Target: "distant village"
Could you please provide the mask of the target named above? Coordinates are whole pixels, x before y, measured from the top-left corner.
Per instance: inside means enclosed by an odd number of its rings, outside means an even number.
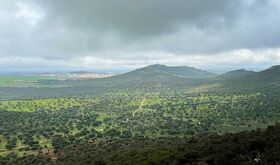
[[[77,72],[73,73],[50,73],[44,74],[44,76],[57,78],[58,79],[75,79],[73,80],[82,79],[89,79],[104,78],[113,76],[115,74],[107,73],[96,73],[80,72],[75,73]]]

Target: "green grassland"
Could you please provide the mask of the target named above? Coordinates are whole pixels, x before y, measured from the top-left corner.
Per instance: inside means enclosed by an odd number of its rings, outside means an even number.
[[[47,83],[47,81],[56,80],[57,80],[55,77],[43,76],[21,75],[0,75],[0,87],[15,87],[19,88],[28,87],[37,87],[41,88],[46,87],[62,87],[65,86],[61,84],[53,85]]]
[[[45,99],[25,100],[14,100],[4,101],[0,101],[0,109],[9,111],[18,112],[32,112],[40,110],[59,110],[65,108],[81,107],[83,105],[82,104],[80,99],[70,98],[57,98],[59,99],[51,98],[47,98],[49,99]]]
[[[41,80],[46,80],[50,79],[50,77],[40,76],[0,76],[0,84],[3,85],[8,85],[19,82],[19,83],[22,82],[22,83],[27,82],[35,82]]]

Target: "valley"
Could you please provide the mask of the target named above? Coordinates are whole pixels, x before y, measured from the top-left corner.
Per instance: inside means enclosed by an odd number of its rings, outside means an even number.
[[[1,86],[0,91],[1,98],[0,105],[0,160],[6,164],[27,161],[29,165],[35,162],[61,164],[68,162],[67,156],[72,154],[81,156],[77,160],[83,157],[79,152],[89,145],[94,148],[100,145],[110,147],[117,146],[126,141],[128,147],[116,147],[127,153],[133,145],[148,145],[143,150],[152,149],[154,145],[161,142],[166,145],[168,151],[173,149],[175,141],[189,148],[185,142],[192,139],[207,140],[208,136],[226,136],[246,131],[259,130],[264,130],[269,126],[274,125],[280,122],[280,102],[279,73],[280,67],[276,66],[264,71],[249,73],[243,70],[235,71],[221,75],[217,75],[189,67],[170,67],[162,65],[153,65],[130,72],[106,78],[74,80],[35,79],[42,86],[38,87],[23,86],[9,87]],[[114,153],[107,153],[106,158],[98,160],[107,164],[115,164],[113,158],[106,159],[112,154],[119,153],[115,151]],[[158,158],[156,153],[150,161],[162,161],[168,157]],[[89,157],[99,154],[93,151],[93,155],[87,152],[89,160],[98,161]],[[100,152],[106,152],[106,147],[102,147]],[[197,149],[198,144],[194,142],[193,147]],[[30,81],[36,81],[31,76]],[[52,84],[52,87],[45,87]],[[206,145],[206,141],[201,142]],[[199,161],[194,158],[194,162]]]

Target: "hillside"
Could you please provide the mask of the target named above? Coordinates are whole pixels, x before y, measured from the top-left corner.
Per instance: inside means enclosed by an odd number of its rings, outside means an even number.
[[[280,66],[272,66],[272,67],[259,72],[257,72],[247,71],[243,69],[235,71],[232,71],[219,76],[217,82],[221,84],[220,88],[218,90],[235,92],[239,92],[261,91],[265,93],[276,93],[280,92],[279,90],[280,84]]]
[[[80,146],[71,146],[64,151],[66,151],[59,161],[68,164],[76,164],[72,162],[77,162],[82,160],[81,164],[88,164],[88,162],[95,164],[101,163],[108,164],[190,164],[215,164],[219,165],[232,164],[278,164],[280,160],[279,156],[280,152],[280,144],[278,139],[280,138],[279,125],[271,126],[264,130],[257,130],[233,134],[201,136],[195,138],[179,139],[166,139],[144,140],[145,139],[119,141],[109,142],[105,144],[105,142],[88,144]],[[99,149],[101,145],[104,149]],[[72,157],[69,162],[68,157]],[[79,152],[79,150],[84,151],[86,152]]]
[[[256,76],[260,79],[270,81],[280,81],[280,65],[276,65],[278,66],[273,66],[267,69],[257,73]]]
[[[256,72],[250,71],[246,71],[248,70],[243,69],[232,71],[226,73],[221,75],[220,77],[223,77],[233,79],[237,79],[237,80],[242,78],[243,79],[247,81],[259,80],[262,81],[269,81],[280,80],[280,65],[276,66],[273,66],[269,68],[262,71]]]
[[[201,136],[189,138],[142,139],[130,139],[110,141],[104,141],[79,145],[71,145],[65,148],[58,153],[58,160],[53,163],[50,159],[40,155],[36,156],[31,155],[20,158],[11,156],[6,158],[0,158],[0,163],[5,164],[56,164],[61,165],[65,164],[69,165],[82,164],[128,164],[172,164],[176,165],[185,164],[215,164],[219,165],[230,164],[234,165],[243,164],[279,164],[280,144],[278,139],[280,138],[279,125],[271,126],[264,130],[255,130],[233,134]]]

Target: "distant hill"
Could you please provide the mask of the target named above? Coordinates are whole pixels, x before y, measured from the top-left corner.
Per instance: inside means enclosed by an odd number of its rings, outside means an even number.
[[[272,66],[272,67],[263,71],[257,73],[258,76],[263,78],[268,79],[268,78],[271,79],[276,79],[280,80],[280,65],[275,65],[277,66]]]
[[[270,68],[259,72],[255,72],[243,70],[239,70],[226,73],[220,76],[219,77],[218,81],[223,85],[223,89],[222,87],[219,88],[225,91],[227,90],[236,91],[241,91],[239,92],[246,91],[262,91],[268,93],[271,91],[279,91],[280,87],[280,67],[279,65],[277,66],[273,66]]]
[[[263,71],[257,73],[254,77],[251,82],[253,83],[253,82],[257,83],[259,87],[260,87],[265,91],[274,91],[272,92],[276,94],[275,96],[277,97],[277,95],[276,93],[280,94],[280,90],[279,92],[280,86],[280,65],[276,65],[278,66],[273,66],[270,68]]]
[[[191,67],[183,66],[174,67],[162,65],[152,65],[145,67],[126,73],[108,78],[106,81],[109,80],[110,82],[114,82],[123,85],[134,84],[138,84],[142,85],[147,83],[151,84],[172,85],[177,85],[188,86],[203,83],[207,81],[208,81],[209,77],[215,76],[215,74],[205,71]]]
[[[244,69],[240,69],[240,70],[231,71],[223,74],[219,76],[219,77],[227,79],[238,78],[250,76],[254,75],[256,72],[252,71],[248,71]]]
[[[270,68],[260,72],[248,71],[244,69],[237,70],[226,73],[219,76],[209,72],[191,67],[185,66],[170,66],[160,65],[152,65],[131,71],[123,74],[97,80],[84,82],[78,82],[82,86],[87,85],[90,87],[95,86],[100,88],[104,87],[117,88],[123,87],[124,88],[130,87],[135,88],[149,88],[149,90],[153,90],[157,88],[175,88],[180,89],[180,87],[185,88],[189,88],[203,86],[204,89],[206,87],[203,85],[218,86],[218,88],[211,88],[211,91],[220,92],[230,91],[231,92],[241,92],[248,91],[246,92],[257,91],[271,91],[280,88],[280,66],[274,66]]]
[[[263,82],[263,81],[267,82],[276,80],[280,80],[280,65],[276,65],[278,66],[272,66],[272,67],[262,71],[258,72],[249,71],[242,69],[228,72],[219,76],[219,77],[231,79],[235,79],[237,80],[241,79],[245,81],[259,81]]]
[[[4,99],[19,98],[49,97],[60,96],[81,96],[102,93],[108,91],[117,90],[130,89],[148,92],[153,91],[157,92],[160,91],[172,91],[176,90],[181,91],[187,89],[191,91],[206,91],[209,93],[213,92],[226,93],[244,93],[261,92],[273,97],[277,97],[280,93],[280,66],[274,66],[268,69],[258,72],[247,71],[243,69],[229,72],[218,76],[209,72],[194,68],[185,66],[172,67],[163,65],[152,65],[129,72],[110,77],[94,79],[64,80],[65,81],[57,80],[50,80],[38,81],[39,85],[46,86],[44,85],[63,86],[63,88],[28,88],[0,87],[0,98]]]
[[[153,74],[158,75],[162,74],[163,75],[171,75],[186,78],[204,78],[209,77],[214,75],[214,74],[209,72],[191,67],[185,66],[168,66],[156,64],[155,65],[151,65],[143,68],[138,69],[127,74],[134,75],[149,75]]]

